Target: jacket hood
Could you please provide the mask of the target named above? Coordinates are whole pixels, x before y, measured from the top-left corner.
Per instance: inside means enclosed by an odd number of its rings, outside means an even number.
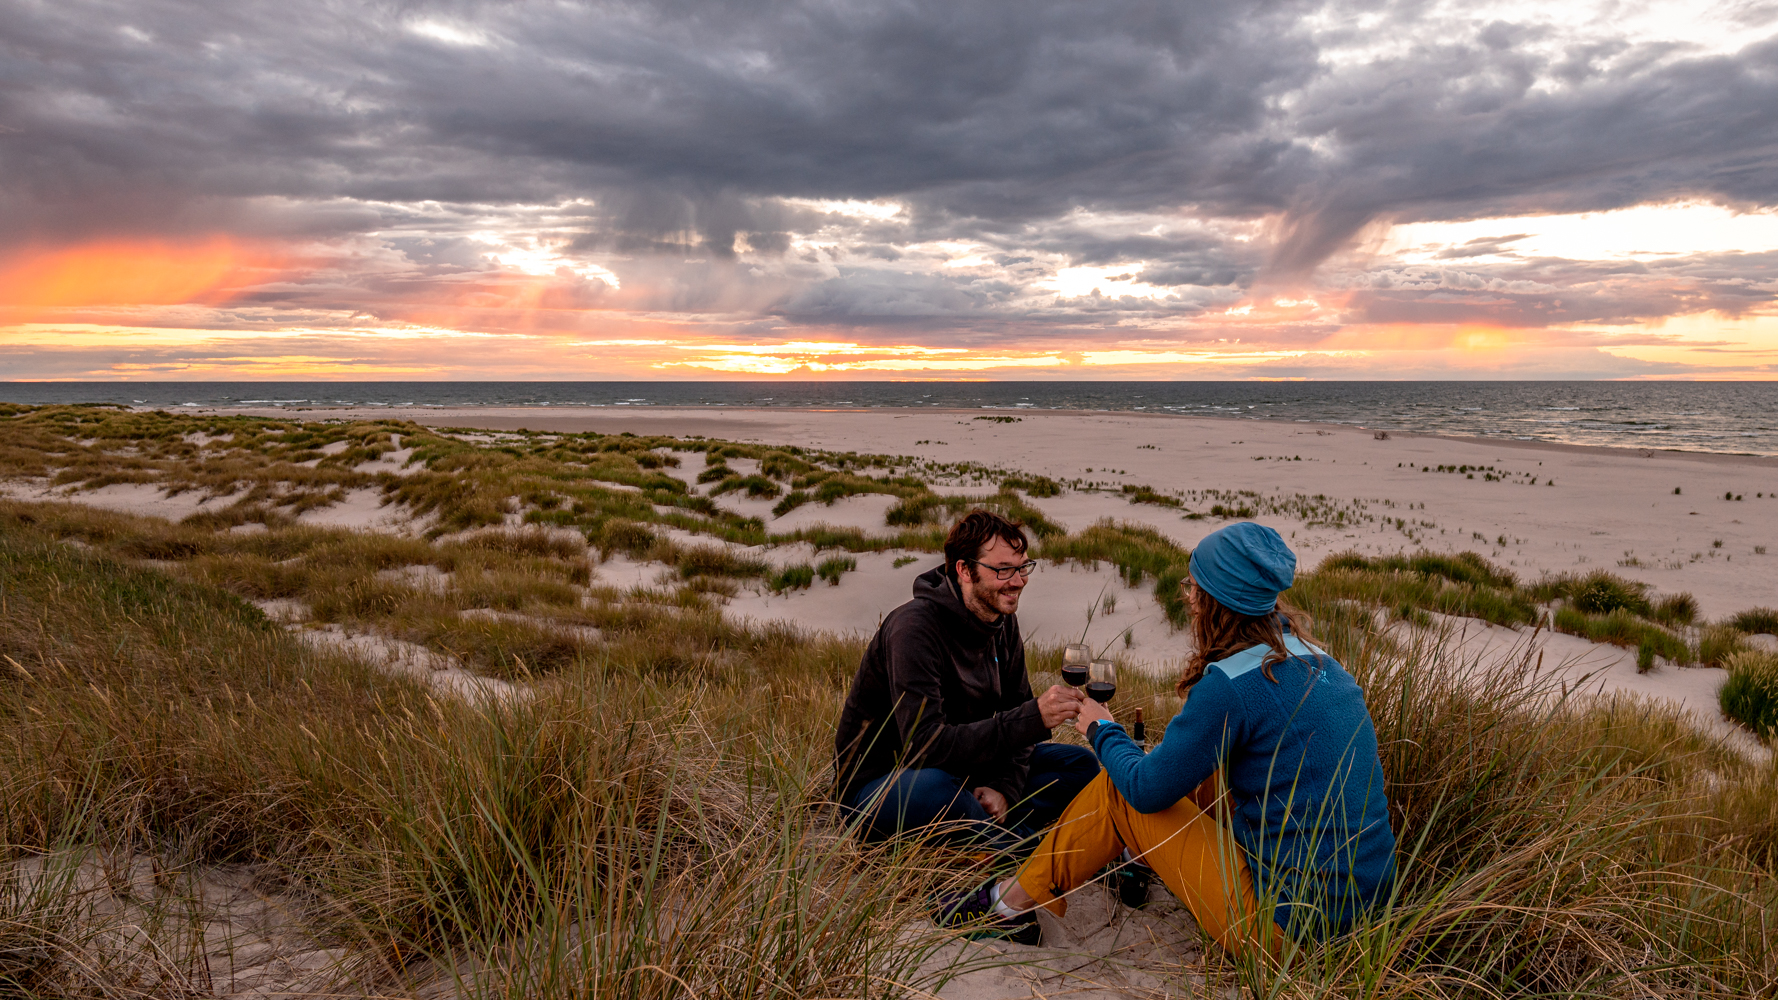
[[[912,592],[915,599],[937,604],[965,623],[976,633],[984,637],[991,636],[1003,630],[1009,616],[1003,615],[994,623],[984,622],[966,607],[956,582],[946,574],[945,567],[941,565],[918,575],[914,581]]]

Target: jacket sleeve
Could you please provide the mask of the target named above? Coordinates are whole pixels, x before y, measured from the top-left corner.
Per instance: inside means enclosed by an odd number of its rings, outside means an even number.
[[[1193,687],[1185,704],[1169,724],[1162,743],[1146,755],[1119,725],[1102,725],[1093,745],[1114,787],[1130,806],[1143,814],[1158,812],[1174,805],[1210,776],[1226,758],[1229,747],[1241,745],[1243,712],[1239,697],[1226,675],[1212,669]]]
[[[1035,744],[1046,740],[1050,735],[1048,728],[1042,726],[1041,712],[1036,703],[1027,674],[1023,641],[1015,634],[1011,641],[1010,663],[1002,670],[1003,689],[1007,694],[1003,702],[1009,712],[1029,712],[1036,716],[1039,733],[1012,752],[1002,767],[984,777],[984,783],[1002,794],[1010,805],[1018,802],[1024,797],[1029,775],[1029,763]]]
[[[940,768],[955,773],[999,774],[1007,759],[1020,751],[1028,759],[1030,746],[1049,735],[1034,701],[1029,700],[982,720],[963,724],[949,724],[945,712],[939,671],[948,667],[948,656],[934,635],[918,626],[899,629],[886,649],[888,675],[896,722],[909,758],[919,760],[920,766]]]

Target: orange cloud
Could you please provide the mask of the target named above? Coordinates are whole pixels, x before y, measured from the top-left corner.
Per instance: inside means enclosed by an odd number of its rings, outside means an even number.
[[[95,306],[217,304],[235,296],[242,286],[264,279],[258,272],[282,266],[287,259],[262,248],[244,245],[223,235],[195,241],[104,240],[67,248],[22,250],[0,261],[0,307],[31,310]]]

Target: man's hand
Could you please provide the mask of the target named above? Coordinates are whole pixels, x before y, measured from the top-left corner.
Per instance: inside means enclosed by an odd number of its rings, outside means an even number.
[[[1046,727],[1053,728],[1076,717],[1082,702],[1086,700],[1083,694],[1075,688],[1061,685],[1053,685],[1037,699],[1043,723]]]
[[[1116,721],[1105,706],[1095,701],[1083,699],[1074,722],[1074,726],[1079,733],[1084,736],[1093,721],[1108,722]]]
[[[999,822],[1004,821],[1008,806],[1006,799],[1000,792],[990,787],[982,786],[974,789],[973,794],[978,802],[994,821]]]

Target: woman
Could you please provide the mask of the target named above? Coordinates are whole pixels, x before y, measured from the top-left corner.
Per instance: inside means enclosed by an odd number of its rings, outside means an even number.
[[[1283,934],[1314,938],[1343,932],[1387,891],[1394,872],[1394,844],[1375,732],[1359,686],[1337,661],[1312,644],[1302,617],[1277,599],[1294,579],[1295,558],[1275,530],[1244,521],[1211,533],[1191,555],[1189,593],[1195,650],[1177,687],[1185,703],[1155,750],[1145,754],[1103,706],[1086,701],[1075,724],[1089,739],[1104,770],[1078,795],[1014,879],[988,884],[942,907],[937,916],[944,925],[970,924],[987,933],[1036,944],[1036,906],[1062,916],[1068,892],[1090,880],[1126,850],[1145,861],[1192,911],[1200,926],[1232,954],[1279,956]],[[1192,792],[1212,777],[1227,793],[1212,813],[1200,807],[1216,796]]]

